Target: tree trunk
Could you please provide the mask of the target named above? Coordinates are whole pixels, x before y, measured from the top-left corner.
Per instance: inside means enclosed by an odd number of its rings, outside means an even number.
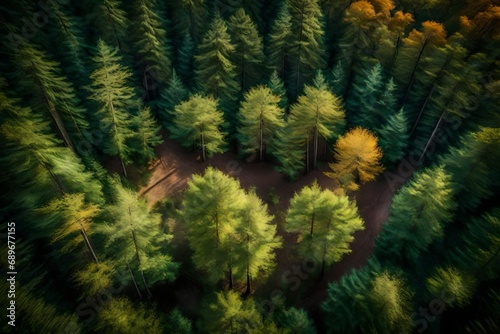
[[[128,264],[126,265],[129,272],[135,288],[137,293],[138,293],[139,298],[141,299],[143,298],[141,293],[139,289],[136,281],[132,271]]]
[[[310,151],[309,145],[310,147],[309,142],[309,134],[307,134],[307,138],[306,155],[306,173],[309,173],[309,166],[310,154],[309,149]]]
[[[247,234],[247,257],[246,270],[247,284],[247,288],[245,294],[245,295],[249,295],[251,291],[251,280],[249,270],[249,247],[250,237],[248,233]]]
[[[201,140],[202,156],[202,161],[204,162],[206,161],[205,144],[203,131],[200,136],[201,136]]]
[[[128,176],[127,172],[126,167],[122,158],[120,157],[119,157],[123,173],[125,178],[129,177]]]
[[[263,120],[262,115],[261,113],[260,128],[260,161],[263,161],[263,145],[264,147],[263,140]]]
[[[437,86],[437,84],[434,84],[431,90],[428,95],[427,95],[425,100],[424,103],[421,108],[418,116],[410,132],[410,137],[411,137],[416,129],[417,126],[429,101],[433,94],[435,89]]]
[[[97,257],[93,248],[91,245],[90,241],[86,232],[82,225],[80,224],[82,236],[83,236],[85,243],[90,253],[96,264],[99,264]]]
[[[314,156],[313,167],[315,171],[317,167],[318,145],[318,129],[316,125],[314,133]]]
[[[446,108],[442,113],[426,145],[420,156],[419,161],[422,161],[422,159],[426,153],[430,145],[434,139],[436,133],[444,117],[447,113]]]
[[[402,102],[402,104],[403,106],[406,102],[413,84],[416,71],[417,68],[424,51],[426,47],[428,42],[428,38],[426,38],[422,46],[417,59],[413,68],[409,83],[408,84],[405,95]]]
[[[311,220],[310,235],[313,236],[314,225],[315,221],[315,212],[313,212]]]

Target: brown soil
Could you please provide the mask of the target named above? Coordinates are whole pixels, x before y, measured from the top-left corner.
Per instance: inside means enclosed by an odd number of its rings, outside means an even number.
[[[290,287],[283,282],[283,273],[290,270],[293,265],[302,265],[302,261],[295,256],[292,250],[296,239],[295,235],[284,232],[282,225],[283,216],[293,195],[304,186],[310,184],[316,179],[321,187],[331,189],[336,186],[333,180],[325,176],[323,172],[329,168],[324,163],[317,171],[313,171],[296,182],[291,183],[281,174],[275,171],[272,164],[261,162],[246,162],[239,159],[232,153],[217,155],[205,162],[201,162],[198,153],[188,151],[175,142],[167,140],[156,149],[159,160],[152,168],[153,172],[149,185],[140,190],[140,194],[146,197],[150,206],[165,198],[178,196],[187,185],[193,174],[202,174],[207,166],[213,166],[238,179],[244,188],[256,187],[257,194],[264,200],[268,200],[271,189],[280,198],[277,206],[269,204],[270,211],[275,214],[278,225],[278,232],[283,238],[283,248],[277,252],[277,264],[276,269],[263,288],[254,293],[268,300],[271,289],[281,289],[286,296],[290,297]],[[391,199],[395,191],[387,182],[384,175],[380,175],[375,181],[363,185],[355,196],[361,215],[365,222],[365,229],[357,233],[351,247],[352,253],[344,257],[341,261],[330,268],[326,268],[323,277],[319,277],[319,269],[308,278],[304,279],[304,283],[291,299],[295,301],[295,305],[307,309],[317,321],[320,316],[319,306],[326,296],[328,283],[337,280],[350,269],[362,267],[372,252],[375,237],[380,231],[383,224],[387,218]]]

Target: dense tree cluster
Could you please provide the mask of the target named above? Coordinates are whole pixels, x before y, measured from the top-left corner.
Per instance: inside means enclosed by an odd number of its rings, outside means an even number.
[[[498,1],[362,0],[256,0],[252,1],[158,0],[33,1],[21,0],[0,3],[0,31],[4,37],[0,53],[0,180],[2,187],[0,218],[16,222],[16,266],[31,269],[19,271],[17,297],[17,332],[210,333],[316,333],[316,326],[333,333],[408,333],[413,331],[498,332],[498,301],[500,210],[498,206],[500,146],[499,80],[500,6]],[[292,182],[317,169],[335,180],[336,189],[324,189],[316,183],[303,185],[286,205],[269,207],[257,189],[241,187],[239,181],[210,166],[202,175],[193,175],[184,192],[151,208],[138,191],[157,158],[155,148],[166,140],[175,140],[196,153],[202,162],[230,150],[250,163],[267,161]],[[278,256],[314,260],[322,265],[318,280],[349,252],[356,233],[366,228],[356,202],[356,193],[366,182],[385,179],[393,191],[416,170],[412,177],[393,196],[387,219],[375,241],[374,252],[363,267],[354,269],[330,284],[315,323],[305,310],[280,295],[266,301],[272,312],[264,310],[261,298],[275,272]],[[170,304],[171,291],[186,289],[186,284],[202,290],[201,311]],[[435,321],[418,311],[430,307]],[[2,296],[10,289],[4,279],[0,285]],[[438,299],[448,312],[431,306]],[[2,333],[13,329],[2,324]]]

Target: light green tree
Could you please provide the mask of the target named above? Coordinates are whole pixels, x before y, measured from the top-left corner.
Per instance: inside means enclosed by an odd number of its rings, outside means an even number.
[[[159,134],[160,128],[151,114],[149,107],[145,107],[136,115],[132,118],[132,124],[134,132],[134,136],[131,141],[130,145],[133,151],[139,155],[144,162],[151,162],[157,156],[153,148],[164,142]]]

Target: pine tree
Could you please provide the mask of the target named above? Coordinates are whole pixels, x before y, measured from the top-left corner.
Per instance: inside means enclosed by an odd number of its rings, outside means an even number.
[[[178,35],[189,35],[192,40],[198,42],[203,29],[207,14],[206,1],[204,0],[179,0],[171,7],[174,11],[173,19],[175,26],[175,30]]]
[[[151,213],[145,200],[138,199],[136,193],[115,183],[115,203],[107,208],[107,213],[110,223],[97,226],[97,231],[106,238],[105,245],[108,256],[116,261],[116,267],[122,266],[128,269],[139,296],[142,296],[136,283],[132,269],[137,269],[140,274],[144,288],[149,298],[151,295],[149,288],[157,281],[171,281],[175,279],[179,264],[174,262],[170,255],[163,253],[162,249],[171,236],[163,232],[160,227],[161,221],[161,215]]]
[[[195,48],[196,46],[190,34],[186,34],[182,42],[182,46],[178,49],[177,56],[177,64],[176,68],[178,73],[184,84],[192,88],[193,87],[192,80],[194,76],[195,64]],[[175,69],[174,72],[173,74],[175,74]],[[172,78],[169,80],[172,81]]]
[[[135,12],[132,16],[131,22],[133,29],[134,49],[138,56],[138,65],[141,78],[146,90],[146,97],[148,101],[154,99],[158,93],[158,87],[166,83],[170,75],[171,67],[171,61],[169,57],[169,50],[167,38],[167,32],[164,30],[165,22],[158,13],[157,5],[155,0],[134,0],[134,6]],[[154,81],[150,87],[149,76],[153,77]]]
[[[240,85],[243,92],[245,92],[251,87],[260,81],[264,58],[262,39],[259,35],[257,29],[249,16],[245,13],[244,9],[240,8],[230,17],[229,24],[229,28],[232,42],[235,48],[232,59],[238,73],[240,80]]]
[[[284,174],[292,181],[296,180],[300,171],[305,167],[304,160],[305,151],[302,144],[301,138],[297,138],[293,136],[289,124],[283,129],[279,129],[276,134],[276,139],[273,143],[272,151],[272,155],[278,160],[279,164],[276,168],[278,171]]]
[[[217,14],[210,25],[209,29],[198,48],[198,54],[195,59],[197,65],[196,78],[199,87],[207,94],[211,94],[217,99],[221,99],[222,104],[232,103],[236,98],[240,88],[236,79],[236,67],[232,62],[233,57],[235,52],[235,48],[228,33],[225,21]]]
[[[59,63],[50,60],[46,53],[39,50],[35,47],[30,45],[24,45],[16,55],[18,71],[17,75],[30,80],[20,80],[20,86],[23,92],[32,92],[25,97],[30,100],[30,104],[36,107],[35,111],[41,114],[49,114],[56,130],[67,146],[76,153],[87,153],[90,149],[87,130],[89,125],[85,117],[85,111],[81,106],[80,102],[71,83],[60,73]]]
[[[445,295],[447,298],[447,304],[454,306],[464,306],[468,304],[474,292],[474,278],[461,272],[453,267],[439,267],[434,270],[431,276],[426,279],[426,286],[431,296],[440,296]]]
[[[441,167],[422,172],[417,175],[397,193],[393,199],[388,220],[376,241],[375,246],[377,257],[395,263],[407,265],[416,263],[421,253],[426,250],[435,241],[443,236],[444,225],[452,219],[452,213],[455,207],[450,186],[450,178]]]
[[[304,334],[316,334],[317,332],[314,326],[312,319],[310,318],[305,310],[292,307],[281,311],[278,316],[274,316],[277,318],[277,322],[283,330],[288,331],[293,333]]]
[[[322,16],[321,9],[317,0],[287,0],[292,18],[292,36],[290,44],[290,56],[294,77],[291,87],[294,87],[295,97],[299,95],[302,89],[303,84],[309,80],[314,76],[315,71],[323,67],[323,37]]]
[[[353,129],[338,139],[334,147],[335,153],[335,162],[328,165],[332,171],[324,174],[339,181],[340,185],[344,188],[348,190],[354,191],[359,189],[359,184],[374,180],[378,174],[382,173],[383,167],[379,164],[383,154],[378,145],[378,141],[377,137],[367,130],[359,127]]]
[[[149,162],[155,159],[156,155],[154,148],[155,147],[164,141],[158,133],[161,127],[157,126],[156,122],[152,116],[149,107],[145,107],[132,119],[133,127],[135,134],[130,145],[133,150],[140,156],[143,161]]]
[[[181,212],[183,218],[187,225],[189,243],[194,252],[193,261],[196,267],[200,269],[206,269],[209,281],[215,282],[225,278],[227,272],[231,286],[233,279],[231,261],[235,256],[230,247],[235,245],[235,237],[240,217],[239,213],[245,203],[245,194],[236,180],[209,166],[206,170],[204,175],[194,175],[184,195]]]
[[[133,150],[128,144],[128,140],[133,137],[131,111],[139,106],[132,87],[128,86],[128,81],[131,76],[131,72],[120,64],[122,58],[117,55],[118,50],[110,47],[101,40],[98,41],[96,53],[93,59],[97,69],[93,71],[90,77],[92,83],[90,90],[91,94],[90,99],[95,101],[98,105],[98,111],[99,123],[104,132],[109,133],[109,137],[106,136],[102,148],[105,154],[112,156],[117,154],[120,159],[124,176],[127,177],[127,173],[125,165],[131,162],[130,156]]]
[[[342,60],[339,59],[332,70],[331,78],[332,77],[330,85],[333,93],[337,96],[342,97],[345,95],[348,81],[347,80],[348,72],[347,74]]]
[[[172,138],[181,140],[184,147],[188,147],[199,146],[202,151],[202,161],[206,160],[207,156],[210,157],[214,154],[223,152],[223,148],[225,144],[224,138],[225,134],[221,130],[224,121],[222,112],[217,109],[217,101],[212,98],[207,98],[200,95],[194,95],[188,100],[176,106],[174,124],[170,129]]]
[[[281,101],[277,104],[281,109],[286,110],[288,109],[288,101],[287,92],[286,90],[283,82],[278,75],[278,71],[274,71],[271,76],[268,83],[268,86],[271,90],[274,95],[279,97]]]
[[[166,327],[165,329],[166,333],[185,334],[192,334],[192,325],[190,320],[182,315],[178,308],[172,310],[168,316]]]
[[[339,135],[340,131],[344,124],[344,112],[339,98],[332,94],[329,90],[322,74],[319,71],[314,82],[314,86],[306,86],[304,90],[304,95],[300,96],[296,104],[291,107],[289,122],[292,135],[302,147],[306,146],[306,170],[309,171],[310,157],[310,144],[313,144],[312,155],[313,168],[317,167],[319,140],[321,136],[325,143]]]
[[[268,62],[272,65],[279,75],[282,80],[286,81],[286,71],[289,60],[290,44],[292,36],[292,24],[291,22],[292,18],[286,1],[283,1],[276,19],[273,24],[269,36],[267,47]]]
[[[383,154],[382,163],[386,166],[390,166],[403,158],[406,149],[408,145],[409,136],[407,119],[402,108],[398,113],[391,115],[384,126],[378,130],[379,136],[379,144]]]
[[[316,181],[310,186],[305,187],[292,198],[287,215],[285,229],[289,232],[299,232],[300,255],[305,258],[312,258],[321,263],[321,276],[324,272],[325,264],[329,266],[338,261],[346,254],[350,253],[349,244],[354,240],[353,235],[356,231],[364,229],[362,220],[359,215],[356,205],[350,202],[347,196],[338,196],[329,190],[321,190]]]
[[[130,24],[127,18],[126,12],[121,7],[122,5],[121,0],[102,0],[96,9],[92,10],[95,15],[94,23],[97,28],[98,34],[104,43],[121,51],[128,51],[127,40],[127,28]]]
[[[158,108],[159,118],[162,123],[164,128],[168,128],[170,125],[175,115],[174,109],[177,105],[186,100],[187,100],[189,93],[185,86],[177,75],[174,69],[167,85],[167,88],[162,91],[160,100],[158,103]]]
[[[248,153],[259,152],[260,161],[263,160],[269,144],[273,140],[277,130],[284,127],[285,123],[283,119],[284,111],[278,105],[280,98],[272,93],[271,89],[261,86],[253,88],[245,95],[245,99],[242,103],[240,110],[240,126],[238,130],[241,142],[243,146],[243,150]]]

